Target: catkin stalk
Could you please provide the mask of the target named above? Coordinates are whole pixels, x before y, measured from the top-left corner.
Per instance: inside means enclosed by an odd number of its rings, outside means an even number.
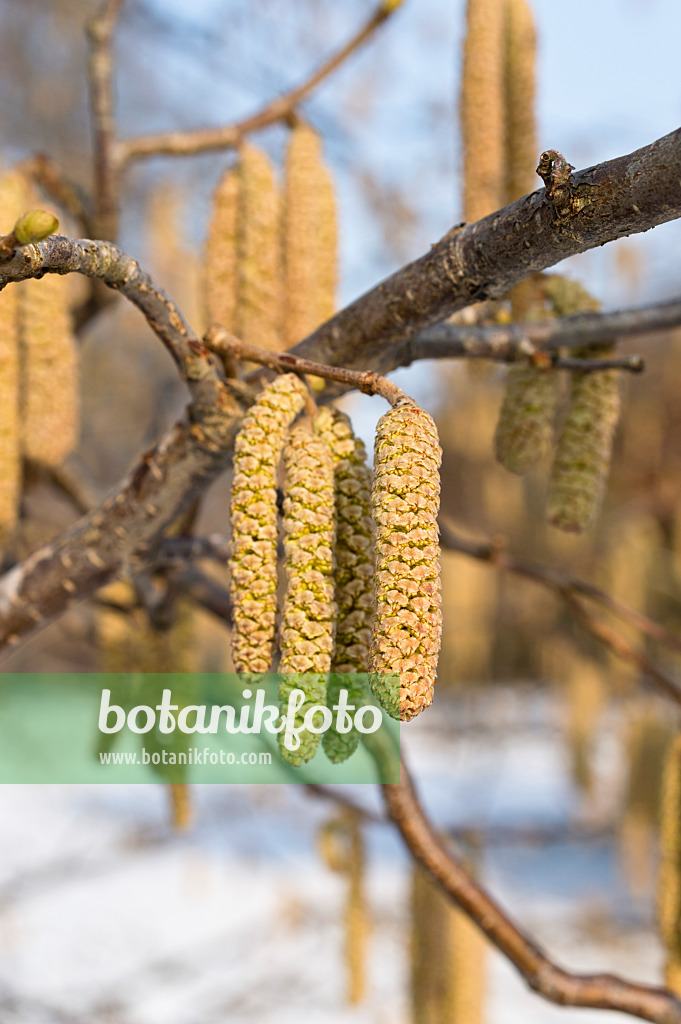
[[[236,672],[264,673],[271,670],[277,606],[277,510],[276,503],[277,469],[290,425],[303,407],[308,392],[304,384],[296,375],[286,373],[265,388],[246,416],[235,443],[234,466],[231,501],[232,555],[230,562],[233,611],[232,656]]]
[[[306,336],[334,313],[337,272],[337,229],[334,190],[328,171],[323,161],[320,135],[308,125],[300,123],[291,131],[286,155],[283,218],[285,280],[284,284],[285,304],[284,331],[287,346],[292,345]]]
[[[280,684],[280,702],[284,708],[293,689],[301,689],[307,698],[297,715],[296,726],[300,725],[311,705],[326,703],[326,678],[331,668],[336,611],[333,582],[335,530],[334,476],[331,456],[327,444],[304,427],[292,429],[285,451],[284,544],[287,581],[280,640],[281,652],[280,671],[285,677]],[[306,729],[300,735],[300,747],[291,751],[283,745],[284,733],[279,734],[281,755],[291,764],[298,765],[313,758],[321,736]]]
[[[429,414],[408,400],[398,404],[380,419],[376,431],[372,503],[376,534],[376,587],[377,607],[371,643],[372,690],[389,715],[402,720],[410,720],[432,702],[442,627],[440,569],[437,519],[439,507],[439,469],[442,454],[435,425]],[[399,678],[398,684],[385,675],[391,673]]]
[[[594,521],[600,509],[610,468],[613,442],[620,411],[620,372],[614,369],[586,374],[573,374],[569,409],[558,441],[550,478],[547,511],[549,522],[567,532],[582,532]]]
[[[460,117],[463,147],[463,217],[468,222],[475,222],[503,206],[504,142],[503,75],[504,63],[504,0],[468,0],[466,16],[466,36],[464,41],[462,83],[460,101]]]

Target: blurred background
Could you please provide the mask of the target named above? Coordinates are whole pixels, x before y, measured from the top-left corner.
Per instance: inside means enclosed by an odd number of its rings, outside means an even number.
[[[194,787],[192,830],[176,832],[178,805],[159,787],[1,787],[0,792],[0,1009],[7,1024],[209,1024],[224,1020],[412,1021],[420,1024],[609,1019],[609,1014],[552,1008],[526,990],[515,974],[413,871],[370,786],[342,792],[368,813],[345,809],[300,787]],[[484,882],[567,968],[610,970],[657,982],[673,957],[657,936],[656,888],[661,777],[678,716],[639,671],[589,638],[557,594],[456,552],[443,553],[444,637],[435,707],[402,731],[402,742],[427,808],[440,828],[458,839]],[[679,331],[628,341],[621,350],[646,355],[646,374],[627,380],[605,507],[596,526],[581,536],[564,535],[544,523],[547,462],[520,479],[493,459],[493,439],[506,370],[424,363],[393,375],[436,418],[443,446],[443,508],[463,537],[505,538],[512,555],[587,578],[676,633],[681,612],[681,456],[677,386],[681,365]],[[338,308],[432,245],[465,216],[459,107],[466,14],[464,0],[407,0],[383,28],[301,106],[306,120],[319,132],[336,202],[338,229]],[[366,2],[239,0],[127,0],[115,42],[118,132],[120,136],[231,123],[298,81],[355,31],[372,10]],[[681,80],[674,73],[681,9],[673,0],[575,0],[568,6],[533,0],[537,36],[536,153],[555,146],[577,169],[632,151],[679,127]],[[39,152],[49,153],[84,190],[92,185],[85,26],[97,6],[87,0],[0,0],[0,154],[5,170]],[[170,361],[137,312],[118,299],[80,330],[77,341],[80,388],[79,438],[66,464],[95,496],[112,487],[181,412],[187,400]],[[120,245],[150,269],[199,332],[208,325],[203,266],[217,186],[237,158],[230,153],[144,159],[124,174]],[[3,672],[120,670],[150,647],[148,619],[125,584],[100,601],[81,605],[3,662]],[[606,310],[676,297],[681,228],[678,221],[575,258],[551,270],[581,282]],[[154,656],[181,670],[230,671],[228,631],[205,612],[183,607]],[[24,555],[74,520],[74,506],[48,473],[27,465],[13,557]],[[226,531],[229,479],[224,476],[203,503],[195,532]],[[252,139],[282,182],[291,127],[278,125]],[[381,400],[349,397],[342,402],[370,449]],[[618,622],[617,630],[676,679],[679,659]],[[85,300],[77,286],[67,298],[72,308]]]

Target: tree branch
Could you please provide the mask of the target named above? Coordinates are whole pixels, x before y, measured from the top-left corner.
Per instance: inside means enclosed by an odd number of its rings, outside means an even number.
[[[502,296],[524,278],[566,258],[625,235],[640,232],[681,216],[681,128],[653,143],[630,154],[578,172],[571,177],[572,213],[558,219],[544,189],[522,198],[474,224],[454,228],[425,255],[401,269],[327,321],[292,350],[295,355],[331,365],[369,369],[382,373],[410,361],[410,337],[471,303]]]
[[[118,291],[139,308],[156,334],[171,354],[197,405],[210,407],[218,398],[220,378],[217,362],[203,343],[193,333],[176,305],[132,257],[128,256],[111,243],[87,240],[73,240],[61,235],[54,235],[42,242],[17,249],[13,257],[0,265],[0,290],[12,282],[40,277],[45,273],[64,274],[74,272],[100,280],[111,289]]]
[[[127,139],[120,143],[120,166],[134,160],[155,155],[190,155],[213,150],[234,148],[249,134],[291,117],[300,103],[326,78],[341,66],[355,51],[359,49],[390,16],[399,4],[383,0],[360,30],[343,46],[317,68],[304,82],[268,103],[253,115],[231,125],[213,129],[170,132]]]
[[[440,534],[442,546],[488,563],[497,569],[527,578],[547,588],[562,597],[587,631],[619,656],[633,664],[649,677],[664,695],[681,705],[681,685],[661,672],[643,653],[638,651],[614,630],[594,617],[580,600],[580,596],[592,600],[657,641],[676,651],[681,651],[681,640],[661,626],[594,585],[554,569],[520,561],[507,555],[502,545],[488,541],[480,542],[470,541],[457,534],[447,517],[440,516]]]
[[[384,784],[382,790],[387,812],[414,858],[464,912],[468,914],[498,950],[511,961],[532,989],[549,1001],[560,1005],[615,1010],[659,1024],[681,1024],[681,1003],[672,993],[660,988],[632,983],[611,974],[579,975],[570,973],[556,965],[538,945],[515,924],[461,863],[444,846],[421,806],[404,761],[401,766],[401,780],[399,784]]]
[[[94,165],[94,213],[93,224],[95,237],[115,241],[118,229],[119,205],[119,175],[120,153],[117,141],[114,108],[113,67],[112,46],[115,29],[125,0],[103,0],[99,10],[89,23],[87,29],[90,45],[89,72],[89,92],[93,131]]]
[[[610,313],[585,313],[547,321],[514,323],[505,325],[462,325],[443,321],[415,335],[407,347],[404,366],[421,359],[460,358],[482,358],[505,362],[512,362],[536,352],[555,352],[562,348],[601,346],[625,337],[667,330],[681,325],[681,300]]]
[[[63,210],[67,212],[82,228],[85,235],[92,235],[92,214],[87,197],[79,186],[66,178],[57,163],[46,153],[38,153],[23,162],[21,166],[29,177]]]

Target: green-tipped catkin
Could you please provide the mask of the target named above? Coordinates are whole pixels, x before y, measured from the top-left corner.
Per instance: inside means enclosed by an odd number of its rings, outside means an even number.
[[[620,371],[608,370],[573,375],[569,409],[558,441],[550,478],[547,511],[549,522],[566,532],[580,532],[586,529],[596,517],[601,505],[610,468],[613,442],[620,411]]]
[[[282,260],[280,230],[280,197],[272,163],[266,153],[249,144],[243,144],[238,162],[239,196],[237,239],[237,303],[235,314],[234,332],[243,340],[274,351],[282,350]]]
[[[22,354],[22,451],[26,458],[46,466],[59,466],[77,443],[79,430],[78,354],[69,311],[70,291],[67,279],[56,275],[46,275],[41,281],[28,281],[21,291],[20,335]]]
[[[288,676],[281,684],[280,701],[285,706],[292,688],[303,689],[306,699],[298,714],[296,725],[301,724],[309,706],[326,703],[326,678],[331,668],[336,610],[334,591],[335,496],[333,465],[328,445],[305,428],[292,429],[285,451],[284,543],[286,570],[286,590],[280,641],[281,653],[280,672]],[[313,757],[321,736],[305,729],[300,735],[300,747],[293,752],[280,745],[282,756],[292,764],[299,765]]]
[[[362,441],[355,437],[349,418],[339,410],[326,406],[320,410],[314,421],[314,430],[329,446],[333,462],[336,494],[335,598],[338,610],[332,672],[348,675],[344,678],[335,674],[330,679],[327,692],[327,706],[331,709],[338,704],[340,688],[348,688],[348,703],[358,707],[366,703],[368,696],[364,681],[351,674],[368,673],[372,618],[374,609],[374,573],[373,524],[371,512],[371,472],[366,462],[366,451]],[[355,728],[344,734],[337,730],[335,723],[323,734],[323,748],[332,762],[339,763],[351,756],[359,745],[360,735]]]
[[[235,443],[234,466],[231,501],[232,554],[230,563],[232,577],[231,592],[233,605],[232,656],[236,672],[264,673],[271,669],[277,605],[277,508],[276,503],[277,469],[290,425],[304,406],[307,393],[304,383],[294,374],[279,377],[265,388],[246,416]]]
[[[0,553],[12,538],[17,521],[21,484],[20,429],[20,404],[19,310],[20,294],[19,284],[9,284],[0,294]],[[10,171],[0,176],[0,209],[3,219],[0,230],[9,231],[14,220],[25,204],[27,191],[24,180],[18,172]]]
[[[672,990],[681,996],[681,736],[677,736],[669,747],[665,765],[662,791],[660,833],[660,863],[658,881],[658,915],[660,935],[666,951],[665,981]]]
[[[545,454],[551,441],[558,394],[558,375],[549,369],[544,370],[523,362],[512,366],[508,372],[505,391],[494,439],[495,455],[500,464],[509,471],[518,474],[526,474]]]
[[[505,163],[505,203],[510,203],[539,186],[536,172],[539,153],[536,140],[535,99],[536,34],[531,8],[526,0],[506,0],[505,63],[505,138],[506,142]]]
[[[221,176],[214,193],[206,248],[205,285],[207,322],[219,324],[234,333],[237,301],[237,245],[239,190],[239,177],[236,167],[231,167]]]
[[[551,304],[554,315],[560,317],[569,316],[584,312],[598,312],[602,304],[588,292],[578,281],[556,274],[542,274],[541,278],[544,294]]]
[[[286,157],[284,203],[285,331],[286,344],[291,345],[302,339],[334,313],[337,270],[337,233],[334,189],[322,157],[320,135],[308,125],[300,123],[291,131]]]
[[[376,431],[372,503],[376,534],[376,588],[377,606],[371,645],[372,688],[376,697],[391,716],[403,720],[411,719],[432,702],[442,627],[440,569],[437,516],[439,508],[441,450],[435,425],[430,415],[410,401],[402,401],[381,418]],[[397,684],[383,677],[390,672],[400,679]]]
[[[466,221],[474,222],[503,206],[504,146],[503,70],[504,66],[504,0],[468,0],[460,104],[460,114],[463,148],[463,216]]]

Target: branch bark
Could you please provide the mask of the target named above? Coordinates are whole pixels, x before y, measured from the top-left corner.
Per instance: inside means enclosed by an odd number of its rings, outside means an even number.
[[[341,66],[354,52],[360,48],[391,15],[398,5],[381,2],[367,21],[352,38],[314,71],[304,82],[268,103],[253,115],[233,124],[213,129],[170,132],[127,139],[120,143],[119,157],[121,167],[132,161],[156,155],[191,155],[204,152],[234,148],[249,134],[278,122],[285,121],[293,115],[297,106],[325,79]]]
[[[550,1002],[560,1005],[615,1010],[659,1024],[681,1024],[681,1002],[670,992],[660,988],[632,983],[611,974],[578,975],[570,973],[554,963],[540,947],[519,928],[458,860],[446,850],[423,810],[406,767],[402,762],[400,783],[383,785],[382,790],[387,812],[414,858],[457,905],[465,911],[500,952],[510,960],[531,988]]]

